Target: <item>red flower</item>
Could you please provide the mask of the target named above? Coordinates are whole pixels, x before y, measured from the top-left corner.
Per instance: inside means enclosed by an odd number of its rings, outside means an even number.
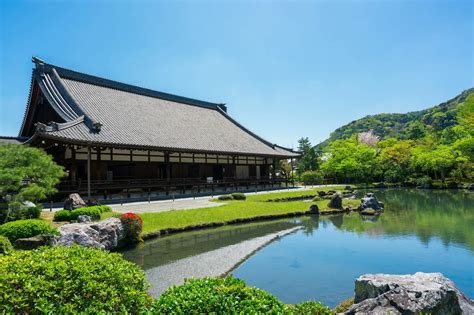
[[[142,218],[138,215],[132,212],[129,212],[121,215],[121,219],[128,220],[137,220],[141,222],[139,223],[143,223],[143,222]]]

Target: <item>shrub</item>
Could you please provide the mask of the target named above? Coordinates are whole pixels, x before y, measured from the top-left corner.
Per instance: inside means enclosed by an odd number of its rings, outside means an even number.
[[[26,238],[35,236],[41,234],[56,234],[58,233],[57,229],[51,226],[48,222],[37,219],[29,219],[27,220],[20,220],[7,223],[0,226],[0,235],[6,236],[12,244],[19,238]]]
[[[137,314],[146,312],[152,301],[146,290],[145,273],[136,265],[123,259],[120,254],[107,252],[102,250],[77,246],[71,247],[45,247],[31,251],[16,251],[0,257],[0,273],[2,277],[0,284],[0,304],[5,313],[37,314],[42,313],[56,314],[99,313],[128,313]]]
[[[332,310],[329,308],[323,305],[319,302],[313,301],[308,301],[298,304],[292,305],[288,305],[287,308],[287,313],[306,315],[330,315],[334,314]]]
[[[71,211],[71,219],[69,220],[77,220],[80,215],[85,215],[90,216],[92,220],[99,220],[100,218],[101,213],[102,213],[100,209],[99,209],[95,206],[91,207],[89,207],[79,208]]]
[[[68,221],[77,220],[79,215],[86,215],[91,216],[92,220],[97,220],[100,218],[100,214],[107,212],[111,212],[113,210],[109,206],[103,205],[99,205],[97,206],[85,207],[72,210],[61,210],[56,212],[54,216],[54,221]]]
[[[224,201],[231,200],[233,199],[232,195],[226,194],[228,195],[220,195],[218,198],[218,200]]]
[[[354,303],[354,298],[350,298],[343,301],[338,305],[334,308],[334,312],[338,314],[341,313],[345,313]]]
[[[132,242],[137,242],[141,241],[141,234],[143,226],[143,222],[142,218],[138,215],[131,212],[123,214],[120,217],[122,223],[124,224],[126,232],[126,240]]]
[[[415,183],[416,185],[424,188],[428,188],[432,186],[433,181],[432,180],[429,176],[423,176],[415,179]]]
[[[55,212],[53,221],[70,221],[71,219],[71,211],[69,210],[60,210],[56,212]]]
[[[324,178],[321,172],[317,171],[307,171],[301,174],[301,181],[306,185],[315,185],[322,184],[324,180]]]
[[[0,235],[0,255],[8,253],[13,250],[13,247],[11,243],[7,237],[3,236]]]
[[[173,287],[164,292],[156,302],[155,301],[153,312],[159,314],[206,314],[210,313],[217,314],[240,314],[275,313],[282,313],[285,309],[285,305],[274,296],[262,290],[252,287],[246,285],[244,281],[230,277],[224,278],[187,279],[184,285]]]
[[[244,193],[238,192],[233,192],[235,193],[231,193],[232,198],[235,200],[244,200],[246,199],[246,195]]]
[[[0,205],[0,222],[9,222],[19,220],[32,219],[36,219],[40,217],[41,211],[41,207],[37,206],[32,203],[28,202],[28,204],[23,204],[19,202],[13,202],[8,205],[7,203]]]

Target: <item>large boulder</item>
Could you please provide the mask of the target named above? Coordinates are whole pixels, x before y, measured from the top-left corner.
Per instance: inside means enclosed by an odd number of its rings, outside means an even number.
[[[342,209],[342,198],[340,194],[336,193],[331,197],[330,203],[329,201],[328,206],[329,208],[338,209]]]
[[[454,283],[440,273],[425,273],[419,272],[412,275],[402,275],[372,274],[364,275],[358,278],[355,283],[355,292],[354,305],[350,307],[345,314],[422,314],[474,314],[474,302],[457,289]]]
[[[309,211],[314,214],[319,214],[319,206],[318,208],[317,204],[312,204],[311,206],[310,204]]]
[[[80,196],[79,194],[75,193],[71,194],[70,194],[68,198],[65,200],[64,205],[64,209],[71,210],[73,210],[79,208],[86,207],[87,205],[84,201]]]
[[[377,211],[382,211],[383,209],[383,203],[379,201],[375,195],[376,194],[370,193],[366,193],[364,197],[361,199],[361,203],[358,209],[359,210],[361,211],[367,209],[373,209]]]
[[[95,247],[110,250],[117,248],[126,235],[125,227],[119,218],[113,218],[113,217],[102,221],[91,223],[76,223],[63,225],[59,228],[60,236],[57,242],[58,245],[69,246],[76,244],[88,247]]]

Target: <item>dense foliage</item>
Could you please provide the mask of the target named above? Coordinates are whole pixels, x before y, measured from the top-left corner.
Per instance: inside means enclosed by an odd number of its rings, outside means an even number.
[[[34,219],[29,219],[27,220],[20,220],[7,223],[0,226],[0,234],[6,237],[13,243],[20,238],[26,238],[31,237],[42,234],[58,234],[57,230],[53,227],[47,222],[42,220]]]
[[[367,183],[377,181],[393,183],[405,183],[423,186],[429,186],[433,180],[441,180],[444,184],[447,177],[451,180],[444,187],[455,187],[464,181],[473,181],[474,174],[474,89],[462,94],[455,99],[428,110],[418,113],[417,119],[407,123],[407,127],[394,133],[392,137],[387,137],[390,133],[373,131],[383,140],[378,141],[375,135],[368,141],[361,141],[361,134],[346,135],[337,140],[325,144],[321,160],[321,169],[328,180],[337,183]],[[344,129],[353,132],[361,130],[357,129]],[[364,126],[368,128],[373,126]]]
[[[28,200],[34,202],[40,201],[49,195],[56,192],[55,186],[65,174],[62,167],[57,165],[52,159],[52,157],[46,154],[43,150],[22,145],[4,145],[0,147],[0,181],[0,197],[7,200],[19,202]]]
[[[113,210],[109,206],[103,205],[93,206],[80,208],[73,210],[66,210],[66,209],[55,212],[54,217],[54,221],[70,221],[77,220],[80,215],[86,215],[90,216],[93,220],[97,220],[100,218],[100,214],[107,212],[111,212]]]
[[[465,102],[469,95],[474,94],[474,87],[463,92],[453,99],[446,102],[425,110],[403,114],[381,114],[372,116],[368,116],[350,123],[335,130],[330,136],[331,137],[317,146],[319,150],[336,140],[349,138],[355,134],[371,130],[382,139],[391,137],[395,137],[401,139],[419,139],[431,132],[441,133],[446,129],[454,127],[459,121],[458,112],[459,108],[459,104]],[[465,110],[462,120],[473,121],[472,114],[474,111],[473,105],[469,105]]]
[[[46,313],[53,314],[91,313],[90,314],[122,313],[140,314],[147,310],[152,302],[146,290],[145,274],[138,266],[123,259],[121,255],[96,249],[74,246],[69,248],[65,247],[42,248],[31,251],[14,251],[6,255],[0,256],[0,273],[2,277],[0,284],[0,305],[5,313],[30,314]]]
[[[164,293],[160,297],[155,304],[155,312],[159,314],[204,314],[213,313],[217,314],[232,313],[269,313],[267,312],[280,313],[284,311],[284,304],[270,294],[262,290],[253,287],[249,287],[241,280],[230,277],[222,278],[188,279],[184,285],[170,288]]]
[[[322,172],[318,171],[306,171],[300,175],[300,178],[304,185],[314,185],[323,184],[324,178],[324,176]]]
[[[130,242],[137,242],[141,241],[141,233],[143,229],[143,222],[142,218],[138,215],[134,213],[130,212],[123,214],[119,217],[122,223],[125,227],[126,233],[126,240]]]
[[[13,250],[13,247],[10,241],[7,237],[0,235],[0,255],[3,254],[8,253]]]
[[[4,204],[5,206],[0,207],[0,223],[14,221],[18,220],[31,219],[39,218],[41,213],[41,208],[40,206],[28,203],[25,204],[17,202],[8,204]]]
[[[247,286],[244,281],[230,277],[224,278],[187,279],[185,285],[170,288],[164,293],[160,297],[155,303],[153,313],[162,314],[259,314],[267,313],[282,314],[332,314],[331,310],[317,302],[307,302],[295,305],[286,305],[270,294],[264,291],[254,287]]]

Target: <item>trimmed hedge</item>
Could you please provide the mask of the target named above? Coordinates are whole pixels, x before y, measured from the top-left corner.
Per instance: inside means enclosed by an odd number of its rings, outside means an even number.
[[[100,313],[141,314],[147,312],[152,303],[152,299],[147,292],[147,285],[145,281],[145,273],[136,265],[123,259],[120,254],[106,252],[102,250],[77,246],[70,247],[45,247],[31,251],[15,251],[9,254],[0,256],[0,273],[2,277],[0,284],[0,304],[4,313],[29,314],[75,314],[80,313],[95,314]]]
[[[79,208],[71,211],[69,210],[62,210],[55,212],[53,221],[72,221],[77,219],[79,215],[86,215],[91,216],[93,220],[98,220],[101,214],[106,212],[110,212],[112,211],[111,207],[104,205],[97,205],[99,206],[94,206]]]
[[[13,247],[11,243],[7,237],[3,236],[0,235],[0,255],[3,254],[5,254],[13,250]]]
[[[285,309],[285,305],[274,296],[262,290],[252,287],[246,286],[245,281],[231,277],[224,278],[187,279],[184,285],[172,287],[163,293],[154,305],[153,313],[158,314],[235,314],[282,313]]]
[[[58,233],[57,229],[53,227],[47,222],[42,220],[36,219],[30,219],[26,220],[20,220],[7,223],[0,226],[0,234],[6,237],[13,243],[20,238],[27,238],[35,236],[41,234],[56,234]]]
[[[231,200],[233,199],[232,195],[226,194],[228,195],[220,195],[218,198],[218,200],[225,201]]]
[[[246,199],[246,195],[244,193],[240,192],[233,192],[235,193],[231,193],[232,198],[235,200],[244,200]]]
[[[260,289],[246,285],[244,281],[231,276],[223,278],[186,279],[184,285],[171,287],[160,296],[155,302],[151,311],[152,314],[261,314],[265,313],[276,314],[288,314],[329,315],[335,314],[331,309],[318,302],[310,301],[292,305],[286,305],[270,293]]]

